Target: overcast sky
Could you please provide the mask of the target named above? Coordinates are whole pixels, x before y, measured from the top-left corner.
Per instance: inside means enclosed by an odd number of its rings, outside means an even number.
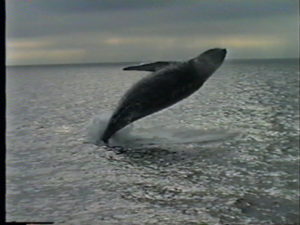
[[[298,0],[6,0],[6,37],[7,55],[6,60],[8,65],[17,64],[40,64],[106,62],[154,61],[159,60],[178,60],[192,58],[207,49],[217,47],[228,48],[228,58],[298,58],[299,24]]]

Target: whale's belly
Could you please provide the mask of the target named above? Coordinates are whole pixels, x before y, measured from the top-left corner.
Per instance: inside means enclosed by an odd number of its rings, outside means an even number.
[[[200,88],[203,83],[195,76],[188,71],[184,70],[169,71],[163,71],[160,73],[147,77],[143,79],[137,83],[125,94],[120,103],[116,111],[116,115],[122,111],[124,117],[126,113],[130,118],[131,122],[135,120],[143,117],[163,109],[172,105],[187,97],[193,93]]]

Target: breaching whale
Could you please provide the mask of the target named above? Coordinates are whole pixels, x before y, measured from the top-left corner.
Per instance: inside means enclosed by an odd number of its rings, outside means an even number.
[[[123,68],[123,70],[129,70],[151,71],[153,73],[140,80],[129,89],[121,99],[117,107],[111,117],[101,139],[106,144],[107,144],[112,135],[129,124],[148,115],[152,114],[172,105],[189,96],[200,88],[203,84],[220,66],[223,62],[226,55],[226,49],[217,48],[206,51],[196,57],[184,62],[166,62],[162,61]]]

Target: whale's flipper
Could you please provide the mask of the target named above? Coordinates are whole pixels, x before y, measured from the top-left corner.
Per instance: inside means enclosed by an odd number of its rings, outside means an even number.
[[[168,66],[172,64],[179,64],[179,62],[171,61],[170,62],[166,61],[160,61],[156,62],[150,63],[145,63],[134,66],[131,66],[123,68],[123,70],[130,70],[145,71],[149,71],[153,72],[163,68],[164,67]]]

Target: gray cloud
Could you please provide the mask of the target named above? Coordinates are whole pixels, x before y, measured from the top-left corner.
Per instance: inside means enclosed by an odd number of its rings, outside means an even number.
[[[29,8],[33,10],[51,11],[51,13],[79,13],[108,11],[125,10],[154,9],[174,7],[187,8],[192,8],[209,15],[217,13],[221,16],[226,15],[226,17],[230,16],[227,12],[232,12],[231,16],[245,16],[262,15],[282,13],[289,13],[293,11],[293,7],[297,6],[297,0],[263,0],[265,1],[257,0],[246,1],[242,0],[232,0],[226,1],[214,0],[206,1],[184,0],[186,1],[178,0],[162,0],[158,1],[140,0],[127,0],[125,1],[115,0],[40,0],[7,0],[7,5],[11,6],[16,10],[28,9]]]
[[[16,37],[21,36],[40,36],[59,33],[85,31],[98,30],[104,29],[108,31],[125,31],[129,28],[146,28],[155,26],[160,24],[171,25],[177,25],[178,22],[185,25],[210,23],[212,21],[220,22],[230,20],[236,20],[246,18],[251,18],[297,14],[297,1],[285,0],[286,1],[279,0],[225,1],[219,1],[213,0],[209,1],[143,1],[131,0],[127,1],[105,0],[71,0],[9,0],[7,3],[7,20],[8,22],[7,35]]]
[[[145,60],[160,57],[182,57],[194,54],[202,49],[223,45],[232,49],[232,57],[252,58],[263,57],[297,57],[298,25],[298,0],[256,0],[248,1],[234,0],[222,1],[218,0],[202,1],[166,1],[127,0],[129,1],[105,0],[7,0],[6,4],[7,16],[7,37],[9,61],[29,63],[34,63],[35,60],[55,63],[55,56],[61,54],[60,61],[80,62]]]

